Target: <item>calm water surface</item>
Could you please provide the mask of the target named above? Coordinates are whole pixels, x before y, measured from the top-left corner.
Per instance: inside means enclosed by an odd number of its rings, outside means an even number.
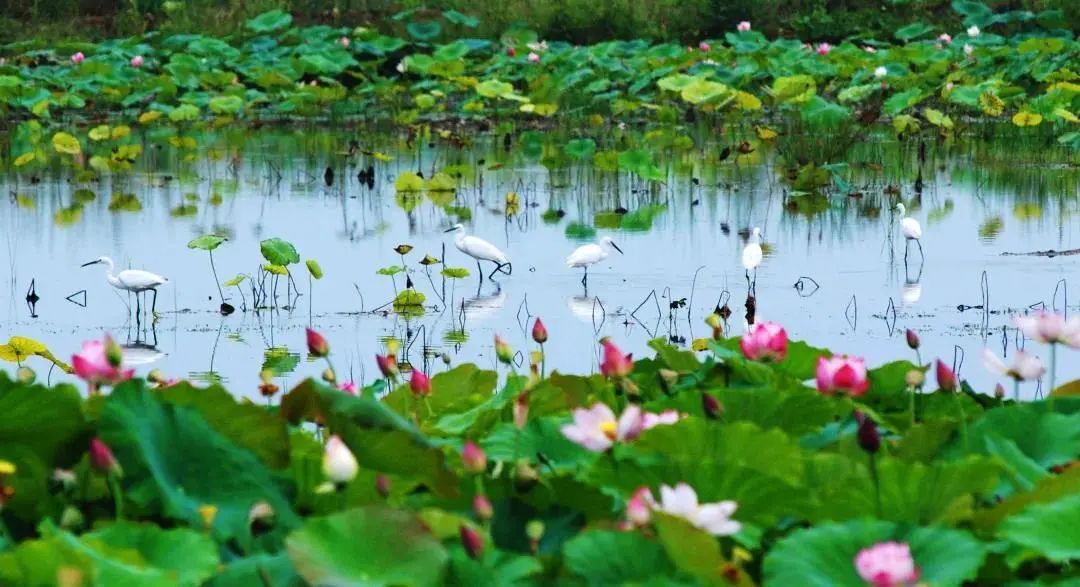
[[[1041,306],[1077,312],[1080,290],[1069,297],[1078,257],[1006,256],[1001,253],[1080,248],[1077,220],[1078,171],[1053,156],[991,144],[931,145],[920,194],[914,190],[918,169],[914,148],[888,142],[860,145],[851,155],[855,196],[816,202],[786,188],[769,150],[718,163],[715,150],[672,157],[667,185],[650,187],[628,175],[578,166],[551,172],[537,161],[503,151],[500,140],[461,152],[429,147],[407,152],[403,141],[387,141],[390,162],[376,162],[375,186],[369,189],[355,178],[359,167],[342,155],[348,137],[277,130],[252,134],[241,151],[224,147],[186,163],[163,151],[137,173],[98,184],[74,185],[64,169],[41,173],[39,184],[8,175],[3,189],[13,197],[0,210],[10,281],[0,291],[0,338],[18,334],[39,339],[65,360],[81,343],[107,332],[133,346],[127,357],[141,373],[157,367],[170,376],[222,381],[235,393],[256,397],[259,372],[268,354],[293,353],[299,364],[281,375],[284,385],[320,373],[322,366],[304,359],[304,327],[310,325],[328,335],[339,372],[361,382],[377,377],[373,357],[388,336],[401,339],[409,362],[437,371],[444,368],[439,354],[495,368],[492,338],[498,332],[520,351],[531,347],[529,315],[542,317],[550,332],[548,367],[578,373],[597,369],[597,338],[608,335],[636,354],[648,354],[647,341],[660,336],[684,345],[709,334],[702,318],[719,304],[730,304],[729,333],[743,332],[747,285],[740,262],[744,229],[762,227],[767,253],[756,279],[757,318],[781,322],[794,338],[867,358],[871,365],[910,355],[902,334],[907,327],[923,333],[923,358],[943,357],[983,392],[997,381],[980,364],[984,345],[1009,354],[1025,342],[1010,326],[1009,315]],[[316,258],[326,273],[309,294],[306,270],[293,269],[302,295],[287,309],[242,312],[238,290],[225,291],[238,312],[222,318],[206,252],[187,249],[188,240],[213,231],[231,239],[213,254],[220,279],[257,271],[260,239],[277,236],[294,243],[303,259]],[[409,198],[395,197],[394,181],[402,171],[441,169],[453,162],[466,174],[452,204],[471,210],[468,230],[505,250],[513,263],[513,274],[478,284],[475,263],[454,248],[452,234],[443,234],[457,219],[424,195],[408,213]],[[597,214],[619,209],[659,211],[650,219],[621,223],[633,230],[598,229],[625,250],[593,268],[586,290],[564,259],[582,240],[567,236],[570,223],[597,224]],[[159,290],[157,324],[136,324],[122,296],[106,284],[101,266],[79,266],[104,254],[123,268],[142,268],[168,276],[170,283]],[[408,320],[389,311],[395,284],[375,271],[401,261],[392,248],[405,242],[416,247],[406,258],[414,285],[428,298],[426,315]],[[925,263],[914,246],[906,263],[894,205],[899,197],[923,226]],[[430,279],[417,262],[427,253],[442,259],[444,245],[447,265],[469,268],[470,277],[444,286],[436,265]],[[1080,360],[1066,352],[1058,363],[1058,381],[1080,377]],[[141,211],[109,211],[113,193],[135,194]],[[33,317],[23,298],[32,280],[40,298]],[[510,190],[520,195],[520,211],[507,218],[506,195]],[[85,308],[64,299],[85,289]],[[542,217],[548,209],[566,212],[556,223]],[[328,164],[336,170],[333,186],[323,180]],[[278,304],[287,304],[282,284]],[[54,382],[68,377],[53,370]]]

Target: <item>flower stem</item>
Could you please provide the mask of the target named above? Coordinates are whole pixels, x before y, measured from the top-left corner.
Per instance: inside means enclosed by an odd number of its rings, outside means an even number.
[[[1014,379],[1014,385],[1013,394],[1014,402],[1019,403],[1020,399],[1019,390],[1019,379]]]
[[[916,399],[915,397],[917,388],[913,386],[910,389],[909,405],[910,411],[910,427],[914,427],[916,423]]]
[[[1051,395],[1055,389],[1056,369],[1056,352],[1057,344],[1051,344],[1050,353],[1050,371],[1049,386],[1047,396]]]
[[[881,497],[879,476],[878,475],[876,458],[874,453],[869,453],[869,469],[875,492],[875,496],[876,514],[879,519],[883,517],[883,509]]]
[[[959,391],[953,393],[960,418],[960,423],[961,437],[965,451],[969,449],[967,425],[966,416],[963,407]]]
[[[117,521],[121,521],[124,519],[123,510],[123,495],[122,488],[115,474],[111,473],[108,473],[107,478],[107,484],[114,501],[115,517]]]

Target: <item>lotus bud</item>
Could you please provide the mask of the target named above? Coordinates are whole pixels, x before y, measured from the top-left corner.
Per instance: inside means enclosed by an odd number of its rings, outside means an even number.
[[[321,334],[310,328],[306,328],[306,337],[308,350],[310,355],[321,358],[328,356],[330,351],[328,342]]]
[[[105,343],[106,359],[108,364],[115,369],[117,369],[121,366],[123,358],[123,349],[115,341],[112,337],[107,335],[105,338]]]
[[[497,335],[495,337],[495,350],[498,360],[504,364],[510,365],[513,361],[513,351],[507,342]]]
[[[532,333],[532,337],[534,341],[541,345],[547,342],[548,338],[548,332],[541,320],[538,317],[533,324]]]
[[[413,369],[409,383],[410,389],[415,397],[426,397],[430,395],[432,391],[432,387],[430,379],[424,372],[418,369]]]
[[[958,386],[958,381],[955,373],[939,359],[936,362],[936,376],[939,388],[945,391],[955,391]]]
[[[383,474],[377,474],[375,481],[375,486],[378,494],[385,499],[389,497],[391,490],[391,483],[390,478]]]
[[[905,376],[905,381],[908,387],[913,389],[922,387],[925,377],[922,371],[917,369],[912,369],[907,372]]]
[[[677,384],[679,377],[678,373],[672,370],[664,368],[662,368],[657,371],[657,377],[662,390],[667,395],[672,395],[672,388]]]
[[[336,380],[336,376],[333,369],[329,368],[324,369],[321,375],[322,379],[326,382],[330,384],[335,384]]]
[[[487,465],[487,460],[485,452],[477,445],[471,441],[465,441],[462,453],[462,459],[465,471],[474,474],[481,474],[485,472]]]
[[[1004,386],[1000,383],[998,383],[995,388],[994,392],[994,396],[999,399],[1005,398],[1005,391]]]
[[[114,456],[110,448],[98,438],[95,437],[90,440],[90,461],[92,466],[100,472],[119,476],[123,473],[120,465]]]
[[[358,473],[358,464],[355,457],[348,447],[337,435],[330,437],[326,445],[323,457],[323,470],[328,479],[337,485],[341,485],[352,481]]]
[[[394,380],[399,373],[395,354],[389,354],[387,355],[376,355],[376,361],[379,369],[384,378]]]
[[[27,384],[32,384],[36,378],[36,374],[33,369],[25,366],[20,366],[16,371],[16,378],[20,383]]]
[[[68,505],[63,509],[60,519],[60,527],[66,530],[73,530],[82,526],[84,522],[84,517],[80,510],[74,506]]]
[[[469,557],[478,561],[483,554],[484,546],[484,539],[477,531],[463,524],[460,528],[460,538],[463,546]]]
[[[272,527],[275,515],[275,512],[268,502],[264,501],[260,501],[253,505],[249,511],[248,518],[249,525],[252,527],[253,533],[261,533],[267,531]]]
[[[513,419],[515,427],[520,430],[523,429],[527,422],[529,409],[529,391],[524,391],[515,398],[513,406]]]
[[[860,412],[856,412],[855,418],[858,423],[858,427],[857,436],[860,447],[868,453],[873,454],[877,452],[880,448],[880,435],[873,421]]]
[[[920,345],[920,340],[916,332],[910,329],[907,329],[905,334],[907,345],[913,350],[919,349]]]
[[[474,497],[472,504],[474,514],[481,523],[487,523],[493,516],[493,506],[487,497],[483,494],[479,494]]]
[[[530,544],[530,549],[534,554],[538,551],[540,542],[543,537],[545,530],[545,526],[542,520],[531,520],[526,525],[525,531]]]
[[[724,412],[724,408],[721,402],[713,396],[711,394],[703,392],[702,395],[702,401],[703,411],[708,419],[718,419],[722,417]]]
[[[160,369],[152,369],[147,375],[147,380],[152,383],[160,385],[166,385],[167,380],[163,373]]]

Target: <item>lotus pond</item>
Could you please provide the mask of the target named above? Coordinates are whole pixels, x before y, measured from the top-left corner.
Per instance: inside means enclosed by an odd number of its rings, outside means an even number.
[[[958,32],[912,23],[887,40],[853,38],[839,45],[766,38],[744,23],[729,35],[690,46],[623,41],[578,47],[514,30],[497,40],[468,38],[475,21],[458,11],[408,11],[384,28],[296,27],[281,10],[262,14],[228,38],[164,34],[45,47],[29,42],[0,47],[2,229],[8,272],[0,330],[0,585],[404,585],[619,584],[848,585],[1075,584],[1079,555],[1080,327],[1069,289],[1078,243],[1077,41],[1052,13],[994,12],[979,2],[955,2]],[[109,284],[100,257],[169,279],[141,299]],[[477,267],[446,231],[457,225],[506,252],[509,265]],[[587,273],[566,266],[571,250],[607,237],[619,246]],[[742,264],[760,229],[762,263],[751,273]],[[905,214],[922,224],[917,242],[900,232]]]

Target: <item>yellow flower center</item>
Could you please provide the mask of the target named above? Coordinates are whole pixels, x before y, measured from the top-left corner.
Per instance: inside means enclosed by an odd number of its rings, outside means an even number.
[[[600,429],[602,433],[612,441],[616,440],[617,436],[617,423],[614,421],[605,421],[600,424]]]

